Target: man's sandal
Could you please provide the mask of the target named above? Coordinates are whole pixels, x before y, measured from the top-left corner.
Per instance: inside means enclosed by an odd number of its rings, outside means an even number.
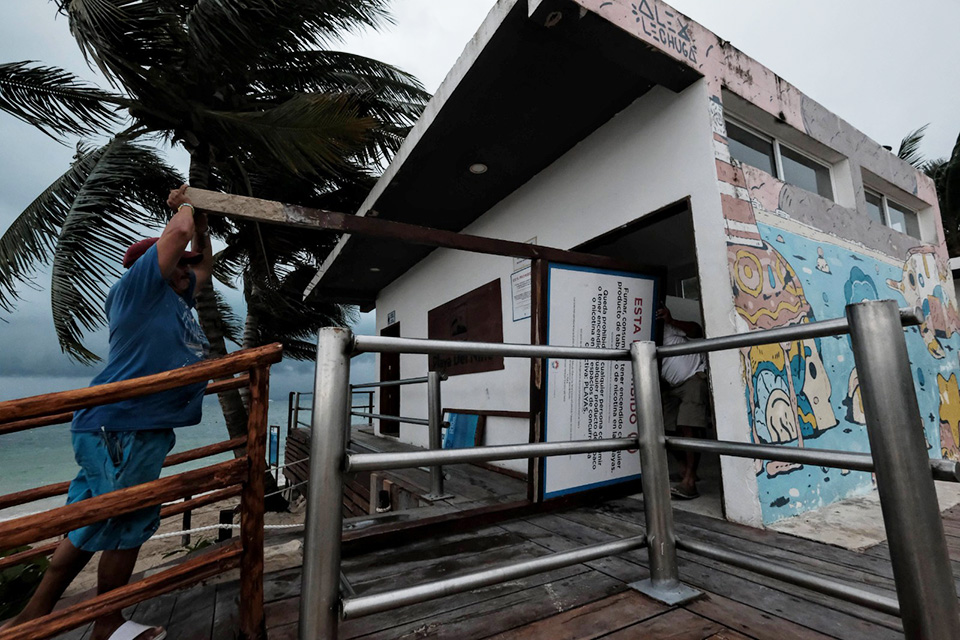
[[[696,488],[688,490],[679,485],[671,487],[671,496],[678,499],[685,500],[690,500],[698,498],[700,495]]]
[[[163,640],[167,635],[166,631],[160,627],[148,626],[130,620],[126,621],[111,634],[108,640],[137,640],[144,632],[156,629],[160,629],[160,633],[153,637],[152,640]]]

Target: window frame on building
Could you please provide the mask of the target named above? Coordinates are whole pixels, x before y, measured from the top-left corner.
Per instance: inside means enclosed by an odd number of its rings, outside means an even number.
[[[837,203],[836,196],[837,192],[833,167],[832,163],[824,160],[791,144],[784,142],[777,137],[764,132],[736,117],[724,114],[724,122],[729,146],[730,135],[729,126],[731,125],[770,144],[773,150],[773,165],[776,172],[773,177],[783,182],[817,195],[832,202]],[[824,194],[819,191],[812,191],[785,179],[781,146],[793,153],[804,158],[826,170],[829,181],[829,194]],[[761,167],[754,167],[762,171],[767,171]],[[748,162],[752,166],[756,166]]]
[[[881,206],[879,207],[882,218],[879,224],[914,238],[918,240],[923,241],[920,223],[920,212],[912,208],[876,189],[865,185],[864,188],[864,198],[868,208],[868,216],[870,204],[866,197],[871,196],[880,200]],[[896,229],[891,221],[890,212],[890,202],[898,209],[898,213],[905,214],[912,216],[916,233],[910,232],[906,216],[904,216],[904,230]],[[871,215],[870,219],[876,221]]]

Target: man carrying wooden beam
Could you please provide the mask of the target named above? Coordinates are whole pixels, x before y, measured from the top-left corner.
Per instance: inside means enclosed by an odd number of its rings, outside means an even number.
[[[170,192],[167,203],[176,212],[159,238],[144,239],[130,246],[122,259],[126,272],[110,291],[104,304],[110,328],[108,365],[91,381],[91,386],[168,371],[200,361],[207,355],[209,345],[192,312],[195,290],[211,279],[213,262],[205,215],[196,212],[183,187]],[[76,411],[70,428],[76,459],[81,468],[68,491],[67,504],[158,479],[166,455],[175,444],[174,428],[199,424],[205,382],[121,402]],[[98,567],[98,595],[128,584],[142,544],[154,534],[159,525],[160,505],[154,505],[74,530],[59,545],[37,590],[25,608],[2,628],[15,626],[50,613],[65,590],[98,550],[103,552]],[[126,621],[119,610],[96,619],[91,640],[157,640],[167,637],[164,629]],[[191,240],[193,251],[186,250]]]

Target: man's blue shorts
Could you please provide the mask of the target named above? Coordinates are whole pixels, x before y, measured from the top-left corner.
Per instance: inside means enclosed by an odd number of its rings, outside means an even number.
[[[174,429],[157,430],[72,432],[72,441],[76,460],[81,468],[68,490],[67,504],[158,479],[164,459],[175,443]],[[160,504],[121,515],[69,532],[68,538],[76,548],[89,552],[137,548],[153,535],[159,526]]]

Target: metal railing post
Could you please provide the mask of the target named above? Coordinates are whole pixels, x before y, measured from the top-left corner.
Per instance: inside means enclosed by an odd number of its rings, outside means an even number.
[[[293,410],[293,428],[296,429],[300,427],[299,421],[300,399],[301,392],[296,392],[295,394]]]
[[[908,353],[896,303],[889,300],[864,302],[846,306],[868,433],[905,636],[932,640],[960,638],[960,624],[955,587],[934,484],[931,476]]]
[[[294,399],[297,392],[290,391],[288,395],[288,405],[287,428],[287,435],[289,435],[293,428],[294,422],[293,413]]]
[[[442,433],[443,419],[440,383],[442,378],[441,373],[436,371],[430,371],[428,375],[427,389],[428,393],[429,445],[430,450],[436,451],[442,449]],[[453,497],[444,493],[443,480],[443,467],[438,464],[431,467],[431,492],[423,498],[430,501],[435,501]]]
[[[703,593],[680,582],[676,559],[676,547],[662,412],[656,344],[652,342],[633,342],[630,347],[634,383],[641,473],[651,578],[630,584],[630,587],[661,602],[672,605],[683,603],[699,597]]]
[[[349,421],[349,369],[353,335],[349,330],[338,328],[324,328],[319,331],[311,427],[310,478],[305,526],[299,626],[299,640],[333,640],[337,638],[340,602],[339,591],[342,517],[343,466],[346,454],[345,430],[343,425]]]

